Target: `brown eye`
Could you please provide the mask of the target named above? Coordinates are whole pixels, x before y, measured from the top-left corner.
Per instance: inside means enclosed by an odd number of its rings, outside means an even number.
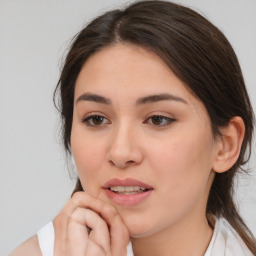
[[[101,126],[107,123],[109,123],[109,122],[105,117],[97,115],[94,115],[87,117],[82,120],[82,122],[86,124],[88,126]]]
[[[151,119],[153,124],[156,125],[161,125],[163,121],[163,117],[159,116],[153,116]]]
[[[160,115],[156,115],[149,117],[146,121],[155,126],[165,126],[170,124],[175,121],[176,121],[175,119]]]

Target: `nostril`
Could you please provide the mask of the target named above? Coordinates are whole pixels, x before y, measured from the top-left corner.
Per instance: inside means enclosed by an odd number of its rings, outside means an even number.
[[[109,160],[109,164],[112,166],[115,166],[119,168],[123,168],[122,169],[134,164],[136,162],[132,160],[131,160],[124,162],[120,163],[122,162],[116,162],[112,160]]]
[[[109,160],[110,165],[113,166],[115,165],[112,160]]]
[[[135,161],[128,161],[126,164],[127,168],[128,166],[131,167],[138,165],[137,164],[137,162]]]

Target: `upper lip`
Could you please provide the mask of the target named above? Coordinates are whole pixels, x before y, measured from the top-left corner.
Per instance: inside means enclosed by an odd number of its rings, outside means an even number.
[[[104,189],[107,189],[111,187],[118,186],[137,186],[142,187],[148,189],[153,189],[153,187],[138,180],[131,178],[121,179],[115,178],[106,182],[103,186]]]

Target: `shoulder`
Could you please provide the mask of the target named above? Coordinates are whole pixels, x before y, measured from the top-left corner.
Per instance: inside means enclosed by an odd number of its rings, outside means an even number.
[[[38,240],[37,235],[34,235],[34,236],[30,238],[24,242],[13,251],[9,256],[24,256],[29,255],[38,256],[42,256],[41,251],[40,249]]]

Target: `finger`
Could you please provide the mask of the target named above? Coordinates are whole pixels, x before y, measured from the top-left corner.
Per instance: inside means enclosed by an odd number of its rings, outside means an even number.
[[[72,212],[78,207],[90,209],[95,212],[97,213],[104,218],[108,225],[111,226],[112,222],[115,218],[119,216],[115,208],[111,205],[97,198],[92,197],[92,196],[85,192],[78,192],[73,195],[72,199],[69,204],[65,207],[63,211],[69,216],[71,216]],[[118,218],[119,221],[122,218]]]
[[[111,255],[115,255],[119,256],[122,255],[126,255],[127,246],[129,242],[130,237],[129,232],[126,226],[120,216],[112,205],[106,203],[98,199],[94,199],[90,206],[88,203],[87,207],[98,213],[106,222],[108,224],[110,235]],[[86,196],[90,198],[90,194]]]
[[[129,241],[129,233],[121,218],[114,207],[102,201],[91,196],[85,192],[78,192],[73,195],[71,200],[66,205],[63,210],[63,213],[68,216],[71,216],[73,211],[78,207],[87,208],[99,214],[107,223],[110,229],[110,236],[111,250],[116,256],[118,251],[122,250],[126,250],[126,247]]]
[[[88,245],[87,241],[92,241],[100,247],[101,247],[101,250],[105,252],[105,255],[108,255],[110,251],[110,237],[108,227],[105,221],[96,213],[91,210],[82,208],[77,208],[73,213],[70,219],[68,230],[68,239],[69,243],[73,244],[81,243],[81,242]],[[75,223],[80,225],[79,231],[83,233],[78,234],[77,230],[77,225],[73,225]],[[84,232],[86,232],[86,241],[81,241],[81,237],[85,237]],[[87,227],[89,227],[91,230],[90,234],[88,235]]]
[[[117,212],[115,208],[111,205],[104,202],[99,199],[94,198],[85,192],[79,192],[74,194],[74,199],[73,203],[76,205],[80,205],[90,209],[94,211],[100,215],[104,219],[108,225],[110,230],[110,238],[111,250],[112,254],[120,256],[120,252],[124,250],[124,255],[126,255],[126,248],[129,242],[129,234],[128,230],[120,216]]]
[[[76,192],[72,197],[65,205],[62,210],[60,214],[57,215],[53,221],[54,228],[55,232],[55,236],[54,251],[56,252],[56,256],[59,251],[61,256],[61,252],[64,252],[66,247],[67,241],[68,226],[69,220],[72,214],[76,209],[76,208],[81,207],[95,209],[95,210],[100,208],[101,207],[101,203],[99,202],[95,202],[96,199],[90,196],[85,192]]]
[[[73,213],[78,207],[83,208],[90,209],[98,214],[103,217],[106,217],[107,224],[110,225],[113,217],[117,214],[115,208],[100,200],[89,195],[88,193],[84,192],[76,192],[73,196],[71,200],[65,205],[62,211],[62,214],[69,218],[71,217]]]
[[[130,237],[129,232],[126,226],[121,218],[119,214],[117,214],[116,210],[113,210],[113,207],[109,206],[104,206],[105,209],[103,210],[104,214],[104,218],[108,219],[110,229],[110,235],[111,255],[113,256],[117,256],[126,255],[127,250],[127,246],[129,242]]]
[[[92,256],[92,255],[95,256],[110,256],[110,254],[106,254],[104,250],[95,243],[94,241],[90,240],[88,242],[86,253],[85,255]]]
[[[115,208],[111,205],[104,202],[99,199],[93,197],[88,194],[89,193],[83,192],[78,192],[73,195],[74,198],[73,203],[77,206],[88,208],[99,214],[107,223],[110,229],[111,245],[115,244],[116,251],[120,250],[120,247],[125,248],[125,251],[129,241],[129,233],[127,228],[123,222],[120,216],[117,212]]]
[[[67,250],[67,255],[78,256],[84,256],[86,251],[88,239],[88,235],[86,226],[82,225],[79,223],[71,219],[68,225],[67,240],[66,244]]]
[[[67,236],[67,227],[68,219],[65,214],[61,213],[58,215],[57,215],[53,221],[54,231],[55,235],[54,244],[54,256],[58,256],[65,255],[66,246]]]
[[[70,217],[77,207],[81,206],[82,207],[84,205],[82,200],[81,202],[81,198],[85,196],[85,192],[80,192],[82,193],[77,193],[77,195],[71,198],[65,205],[62,210],[60,214],[59,214],[54,218],[53,222],[55,233],[55,237],[54,250],[60,251],[60,250],[64,251],[67,241],[67,232],[69,219]]]

